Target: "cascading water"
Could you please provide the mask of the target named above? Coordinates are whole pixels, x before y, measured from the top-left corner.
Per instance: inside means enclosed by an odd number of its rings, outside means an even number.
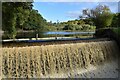
[[[67,77],[69,77],[65,75],[69,73],[71,74],[78,70],[82,68],[87,68],[91,65],[99,65],[112,60],[116,57],[117,53],[120,53],[117,45],[116,42],[112,41],[98,41],[100,42],[78,43],[65,44],[47,45],[36,46],[20,47],[12,47],[14,48],[3,47],[3,54],[2,65],[2,73],[4,78],[26,78],[26,77],[30,78],[35,77],[35,78],[52,77],[58,77],[62,76]]]

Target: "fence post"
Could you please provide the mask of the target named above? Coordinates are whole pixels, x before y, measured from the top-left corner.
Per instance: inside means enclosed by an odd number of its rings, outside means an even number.
[[[38,40],[38,32],[36,35],[36,40]]]

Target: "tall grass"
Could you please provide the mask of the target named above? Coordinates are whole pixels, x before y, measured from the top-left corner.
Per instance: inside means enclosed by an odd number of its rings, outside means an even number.
[[[30,77],[28,78],[34,77],[38,78],[43,77],[50,77],[55,74],[65,74],[69,72],[71,72],[78,69],[85,68],[89,67],[89,65],[98,65],[107,61],[110,61],[115,54],[118,53],[119,53],[118,48],[115,42],[113,41],[101,41],[99,42],[81,43],[62,44],[50,45],[33,46],[19,47],[3,47],[3,52],[2,57],[3,55],[2,69],[3,77],[13,78],[14,77]]]

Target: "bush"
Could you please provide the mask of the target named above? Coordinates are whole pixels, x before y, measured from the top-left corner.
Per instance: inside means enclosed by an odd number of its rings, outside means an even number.
[[[65,25],[66,26],[62,29],[65,30],[75,30],[75,28],[72,24],[69,24]]]

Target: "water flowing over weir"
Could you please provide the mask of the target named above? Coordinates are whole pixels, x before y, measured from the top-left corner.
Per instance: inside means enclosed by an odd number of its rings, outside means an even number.
[[[71,74],[77,70],[79,70],[83,68],[87,68],[91,65],[95,65],[94,66],[103,64],[106,62],[112,61],[112,60],[116,58],[118,53],[120,53],[117,45],[115,41],[100,41],[96,42],[92,42],[84,43],[86,42],[80,43],[62,44],[38,46],[18,47],[17,48],[15,47],[11,48],[3,47],[3,51],[2,68],[3,77],[7,77],[11,78],[16,77],[30,77],[28,78],[34,77],[38,78],[49,77],[69,77],[65,75],[67,74]]]

